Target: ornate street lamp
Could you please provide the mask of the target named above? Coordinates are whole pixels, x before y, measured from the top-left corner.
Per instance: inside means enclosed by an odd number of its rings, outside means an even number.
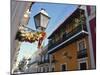
[[[16,35],[16,39],[23,42],[24,41],[32,43],[36,41],[38,41],[38,48],[41,49],[41,45],[46,36],[46,34],[45,29],[46,29],[49,22],[50,18],[45,10],[45,9],[42,8],[40,12],[36,15],[34,17],[35,25],[37,30],[32,30],[32,29],[25,26],[26,25],[21,25],[21,28],[20,26],[19,30]],[[23,15],[26,17],[27,17],[27,15]],[[28,30],[25,30],[26,27]],[[28,31],[31,30],[31,32]]]
[[[43,41],[46,35],[46,33],[44,32],[47,27],[47,26],[49,22],[50,18],[48,14],[45,10],[46,9],[41,8],[41,11],[40,9],[39,13],[34,16],[35,25],[36,29],[40,31],[41,33],[38,44],[38,48],[41,48],[42,41]],[[41,36],[42,36],[42,37],[41,38]]]
[[[48,14],[45,10],[46,9],[41,8],[41,10],[38,14],[34,16],[34,18],[36,29],[41,30],[39,31],[44,31],[46,29],[49,22],[50,18]]]

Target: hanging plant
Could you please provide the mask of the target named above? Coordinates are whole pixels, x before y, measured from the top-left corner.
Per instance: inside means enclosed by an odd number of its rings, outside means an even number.
[[[23,42],[23,41],[32,43],[36,41],[38,41],[38,48],[41,48],[42,43],[46,36],[46,32],[33,32],[35,33],[31,32],[23,31],[19,30],[16,35],[16,39],[22,42]]]

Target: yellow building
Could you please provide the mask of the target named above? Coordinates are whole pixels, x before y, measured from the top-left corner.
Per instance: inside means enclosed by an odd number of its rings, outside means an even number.
[[[88,38],[89,34],[88,36],[88,31],[86,23],[86,19],[85,12],[83,9],[77,8],[64,22],[59,25],[59,27],[47,38],[49,39],[48,52],[50,55],[50,70],[53,71],[64,71],[69,70],[67,71],[76,70],[81,70],[92,69],[91,66],[90,54]]]

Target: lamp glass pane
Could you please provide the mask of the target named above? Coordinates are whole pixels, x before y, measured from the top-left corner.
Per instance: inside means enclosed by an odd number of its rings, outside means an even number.
[[[35,16],[34,19],[36,28],[38,28],[39,27],[41,22],[40,19],[40,14],[39,14]]]
[[[46,28],[48,24],[49,20],[49,17],[42,14],[41,15],[41,27]]]

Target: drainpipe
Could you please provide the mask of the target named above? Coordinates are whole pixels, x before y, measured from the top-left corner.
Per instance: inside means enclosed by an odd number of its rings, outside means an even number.
[[[93,49],[92,39],[90,27],[88,14],[87,11],[86,6],[84,6],[85,8],[84,7],[85,10],[86,22],[88,33],[89,37],[88,35],[89,47],[90,52],[89,50],[90,53],[90,57],[91,65],[91,69],[95,69],[96,68],[94,60],[94,56]]]

